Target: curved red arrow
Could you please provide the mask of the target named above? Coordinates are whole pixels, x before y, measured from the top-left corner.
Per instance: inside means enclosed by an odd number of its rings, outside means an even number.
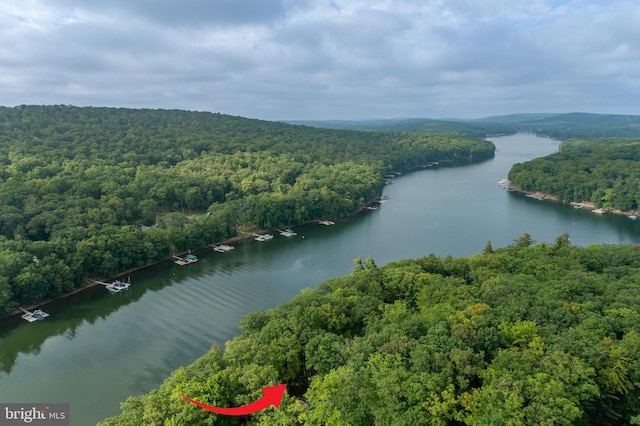
[[[211,406],[198,402],[182,394],[183,398],[200,407],[206,410],[225,415],[236,416],[251,414],[263,410],[273,404],[278,409],[282,399],[287,385],[285,384],[274,386],[260,388],[264,394],[263,397],[252,403],[238,407],[232,408],[226,408]]]

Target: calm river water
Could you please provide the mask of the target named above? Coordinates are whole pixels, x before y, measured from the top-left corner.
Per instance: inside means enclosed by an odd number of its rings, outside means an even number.
[[[458,168],[425,169],[397,177],[394,184],[386,186],[384,192],[391,199],[376,211],[340,221],[334,226],[313,225],[296,229],[299,235],[291,239],[278,236],[272,241],[240,243],[234,251],[226,253],[200,252],[200,262],[183,267],[168,263],[131,275],[132,288],[124,294],[109,295],[104,288],[96,288],[45,308],[51,315],[46,321],[31,324],[19,319],[0,322],[0,402],[70,402],[72,425],[85,426],[119,413],[119,404],[129,396],[145,393],[158,386],[174,369],[192,362],[214,345],[221,345],[239,333],[237,323],[247,313],[274,307],[328,277],[350,273],[353,258],[372,256],[377,264],[434,253],[440,256],[469,256],[481,251],[489,239],[495,247],[506,246],[527,231],[538,242],[553,242],[558,235],[568,232],[574,245],[584,246],[594,243],[640,243],[640,224],[621,216],[599,215],[546,201],[538,201],[499,188],[498,180],[506,176],[512,164],[548,154],[556,150],[560,142],[527,134],[491,138],[498,148],[494,159],[475,165]]]

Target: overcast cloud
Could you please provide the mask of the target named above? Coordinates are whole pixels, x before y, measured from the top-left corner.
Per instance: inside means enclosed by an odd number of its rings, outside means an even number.
[[[200,110],[271,120],[290,119],[349,119],[411,117],[449,117],[472,118],[520,112],[596,112],[640,115],[640,4],[635,0],[555,0],[179,0],[119,0],[99,1],[55,0],[3,0],[0,9],[0,104],[7,106],[26,104],[60,104]]]

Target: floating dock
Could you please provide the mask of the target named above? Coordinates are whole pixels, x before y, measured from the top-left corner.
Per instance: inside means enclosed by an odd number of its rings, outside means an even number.
[[[320,220],[318,223],[322,225],[327,225],[325,226],[334,225],[335,223],[335,222],[327,220]]]
[[[131,285],[129,277],[129,282],[125,282],[120,280],[117,280],[111,283],[104,282],[93,280],[92,281],[97,284],[104,285],[107,290],[112,293],[118,293],[124,290],[125,290],[129,289]]]
[[[292,237],[298,235],[291,229],[286,229],[284,230],[278,230],[279,234],[286,237]]]
[[[49,314],[39,309],[35,310],[32,312],[20,307],[19,309],[25,313],[22,316],[22,318],[29,322],[34,322],[43,320],[48,317],[49,317]]]
[[[188,256],[182,257],[181,257],[174,255],[174,263],[179,264],[177,265],[183,266],[189,264],[194,263],[198,261],[198,257],[194,255],[190,254],[186,255]]]

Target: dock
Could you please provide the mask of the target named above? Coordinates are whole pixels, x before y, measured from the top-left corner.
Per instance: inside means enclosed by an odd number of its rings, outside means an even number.
[[[125,290],[129,289],[131,285],[130,280],[130,276],[129,278],[129,282],[125,282],[120,280],[117,280],[111,283],[104,282],[93,280],[91,281],[97,284],[104,285],[107,290],[112,293],[118,293],[124,290]]]
[[[208,245],[213,248],[215,251],[223,253],[226,252],[233,250],[235,247],[228,245],[223,244],[219,245],[215,245],[211,244],[212,245]]]
[[[35,310],[32,312],[25,309],[21,307],[18,308],[25,313],[22,316],[22,318],[29,322],[32,322],[44,320],[45,318],[49,317],[49,314],[39,309]]]
[[[270,240],[274,238],[272,234],[256,234],[254,233],[255,238],[253,238],[257,241],[261,241],[262,242]]]
[[[198,261],[198,257],[189,253],[188,255],[184,257],[180,257],[175,255],[173,256],[174,260],[174,263],[179,264],[177,265],[183,266],[189,264],[194,263]]]
[[[291,229],[286,229],[284,230],[278,230],[279,234],[286,237],[292,237],[298,235]]]
[[[318,223],[322,225],[330,226],[335,224],[335,222],[327,220],[320,220]]]

